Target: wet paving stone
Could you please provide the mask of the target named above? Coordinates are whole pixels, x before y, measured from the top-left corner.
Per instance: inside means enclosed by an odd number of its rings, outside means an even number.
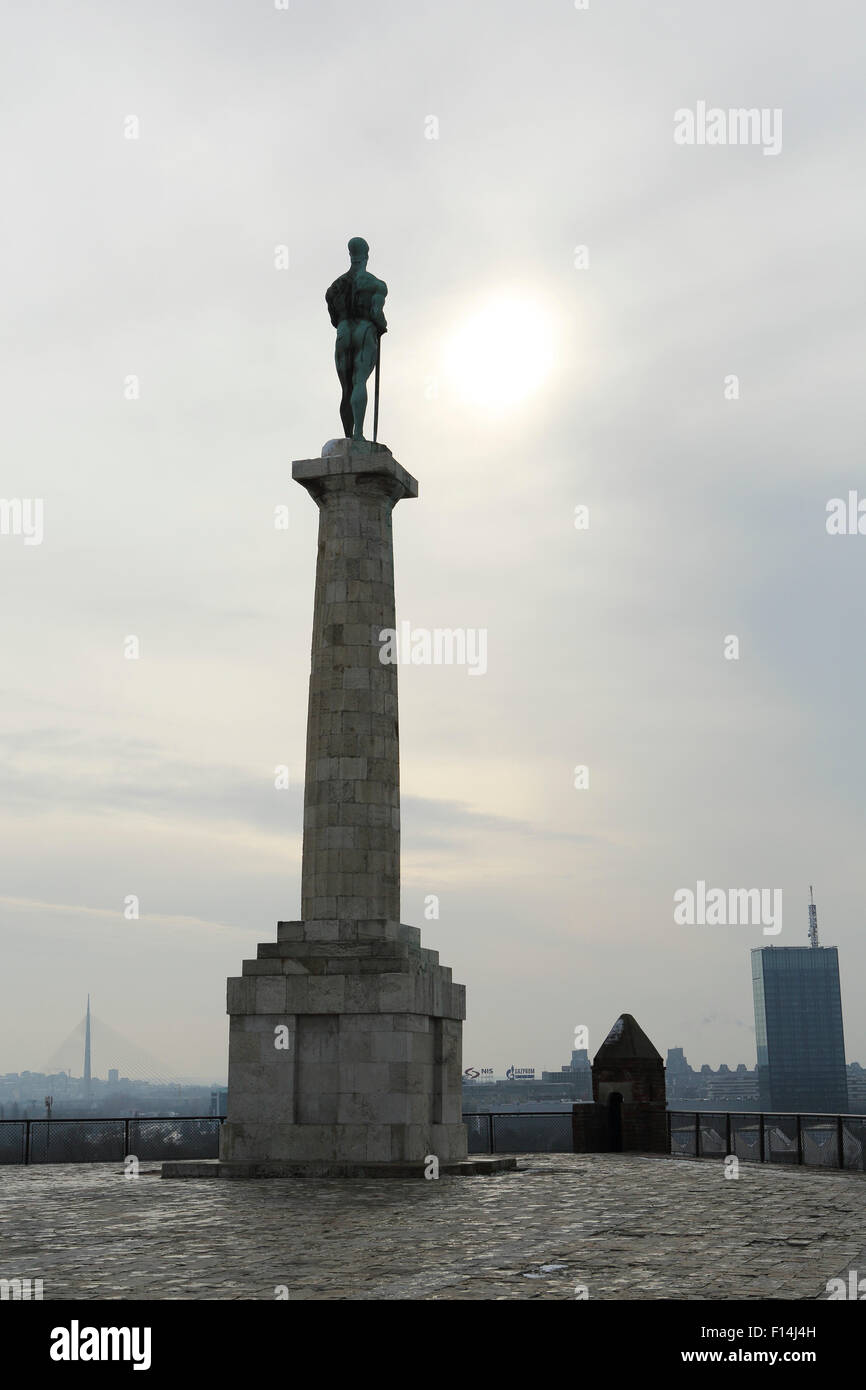
[[[275,1299],[280,1289],[289,1300],[575,1300],[584,1286],[589,1299],[814,1299],[826,1296],[826,1281],[855,1266],[866,1248],[866,1177],[857,1174],[741,1164],[738,1179],[725,1179],[723,1163],[630,1155],[521,1155],[517,1171],[490,1177],[386,1180],[162,1180],[153,1168],[130,1180],[118,1164],[0,1167],[0,1278],[42,1278],[45,1299],[170,1300]]]

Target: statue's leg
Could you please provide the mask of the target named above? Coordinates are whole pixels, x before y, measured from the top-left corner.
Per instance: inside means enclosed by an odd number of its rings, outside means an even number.
[[[353,416],[351,398],[353,381],[352,346],[352,327],[350,322],[344,320],[338,325],[335,350],[335,365],[342,389],[340,415],[346,437],[351,439],[353,430]]]
[[[378,337],[375,327],[366,320],[355,324],[352,335],[353,345],[353,381],[351,395],[351,408],[354,429],[353,437],[358,440],[363,439],[364,420],[368,401],[366,383],[376,363]]]

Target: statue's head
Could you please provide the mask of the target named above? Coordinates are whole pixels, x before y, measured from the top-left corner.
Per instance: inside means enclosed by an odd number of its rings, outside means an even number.
[[[353,267],[366,265],[369,255],[369,246],[365,239],[358,237],[352,237],[348,243],[348,248],[350,256],[350,262]]]

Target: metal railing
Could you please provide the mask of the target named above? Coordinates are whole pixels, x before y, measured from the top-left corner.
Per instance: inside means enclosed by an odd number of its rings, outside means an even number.
[[[220,1116],[152,1117],[0,1120],[0,1165],[122,1161],[129,1155],[147,1161],[183,1158],[213,1158],[218,1157]]]
[[[858,1172],[866,1172],[866,1115],[839,1115],[705,1111],[667,1111],[668,1152],[675,1156],[723,1159],[730,1156],[747,1161],[843,1169]],[[573,1152],[572,1111],[560,1112],[486,1112],[464,1113],[470,1153]]]
[[[669,1151],[673,1155],[703,1158],[735,1156],[744,1161],[832,1168],[861,1172],[866,1171],[866,1115],[772,1112],[668,1111],[667,1116]]]
[[[463,1113],[462,1119],[467,1125],[468,1153],[486,1153],[573,1152],[572,1113],[570,1109],[566,1111],[540,1111],[520,1113],[508,1112],[489,1112]]]
[[[674,1156],[723,1159],[732,1155],[743,1161],[841,1169],[854,1172],[866,1172],[866,1115],[839,1115],[705,1111],[667,1111],[667,1151]],[[222,1116],[170,1117],[0,1120],[0,1165],[48,1163],[121,1162],[129,1155],[148,1162],[176,1158],[217,1158]],[[470,1153],[573,1152],[572,1110],[562,1111],[464,1113]]]

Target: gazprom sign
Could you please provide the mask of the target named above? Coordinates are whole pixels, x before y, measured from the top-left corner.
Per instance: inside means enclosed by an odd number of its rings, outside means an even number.
[[[530,1080],[535,1078],[535,1068],[519,1067],[512,1066],[506,1072],[506,1079],[511,1080]]]

